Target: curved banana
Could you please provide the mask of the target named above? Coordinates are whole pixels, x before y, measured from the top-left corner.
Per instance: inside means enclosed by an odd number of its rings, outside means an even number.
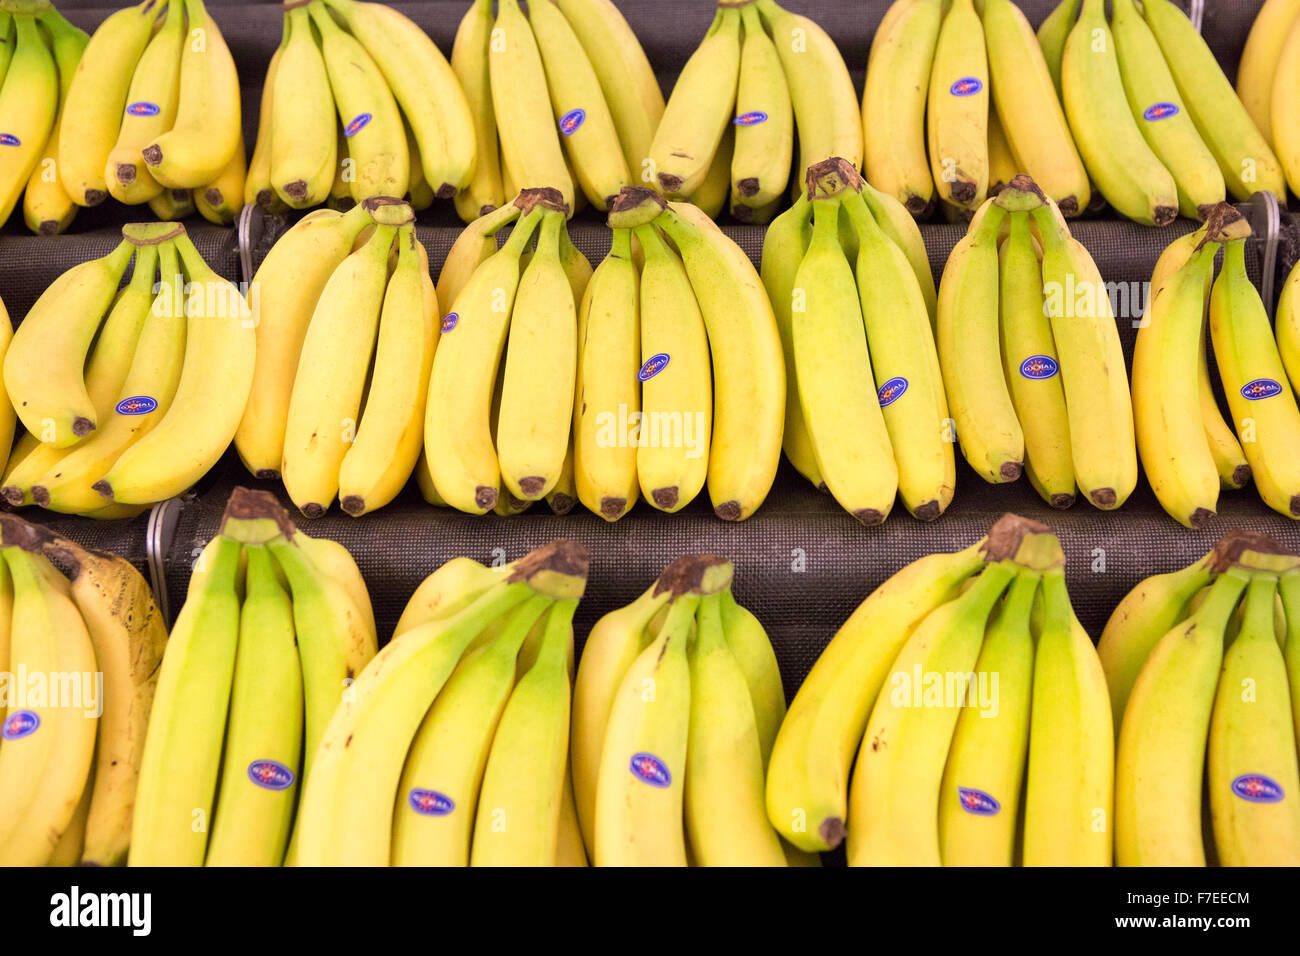
[[[3,148],[0,152],[0,223],[6,221],[17,204],[45,149],[46,143],[54,128],[60,105],[60,84],[58,70],[51,50],[44,40],[37,20],[31,14],[19,14],[14,16],[16,32],[14,50],[0,95],[0,125],[3,129]]]
[[[273,135],[273,93],[277,80],[279,66],[288,38],[288,21],[286,17],[280,44],[272,54],[264,81],[253,153],[249,159],[244,194],[245,205],[255,204],[270,212],[283,212],[287,207],[274,190],[271,177],[271,155]]]
[[[62,17],[50,6],[46,22],[51,35],[51,45],[59,79],[59,110],[41,156],[33,169],[23,194],[23,210],[26,223],[33,233],[42,235],[59,234],[70,226],[78,207],[66,190],[58,173],[59,139],[64,107],[81,58],[89,42],[89,35],[65,21],[56,23]]]
[[[264,95],[270,98],[270,182],[278,197],[292,208],[307,208],[318,205],[327,197],[335,175],[337,136],[330,82],[321,48],[316,41],[308,7],[300,6],[285,12],[285,31],[287,38],[280,47],[274,81],[269,73]]]
[[[491,0],[474,0],[460,22],[455,36],[450,63],[462,89],[474,119],[474,138],[476,142],[476,158],[472,180],[455,196],[456,209],[467,224],[503,205],[508,199],[502,182],[496,121],[492,103],[490,82],[489,47],[494,20]]]
[[[1176,182],[1146,142],[1130,110],[1114,39],[1106,20],[1103,0],[1084,0],[1080,18],[1068,36],[1064,49],[1061,71],[1062,98],[1075,140],[1092,180],[1115,209],[1128,218],[1149,225],[1168,226],[1178,215],[1178,200]]]
[[[1279,354],[1294,390],[1300,388],[1300,268],[1293,268],[1284,285],[1278,299],[1275,320],[1275,333]]]
[[[971,0],[954,0],[944,17],[939,33],[930,76],[926,121],[930,164],[938,197],[964,209],[976,210],[987,197],[989,180],[987,121],[989,109],[989,68],[982,25]]]
[[[1059,96],[1062,89],[1062,80],[1061,75],[1064,50],[1068,37],[1076,23],[1082,0],[1060,0],[1059,4],[1042,22],[1037,31],[1037,38],[1050,74]]]
[[[233,58],[217,25],[200,0],[185,0],[188,16],[189,32],[181,55],[179,96],[176,109],[176,122],[142,149],[142,155],[149,172],[158,183],[170,189],[190,189],[203,187],[217,178],[240,146],[241,121],[240,88]]]
[[[733,124],[735,141],[731,163],[732,204],[760,208],[780,198],[786,191],[793,149],[794,119],[789,90],[779,55],[764,29],[756,7],[749,5],[741,8],[743,32]]]
[[[497,251],[496,233],[521,215],[522,207],[513,200],[471,221],[458,235],[442,264],[436,287],[437,300],[441,306],[450,309],[475,270]]]
[[[1266,142],[1273,143],[1272,101],[1283,49],[1300,12],[1300,0],[1267,0],[1256,15],[1242,51],[1237,73],[1236,88],[1237,95]]]

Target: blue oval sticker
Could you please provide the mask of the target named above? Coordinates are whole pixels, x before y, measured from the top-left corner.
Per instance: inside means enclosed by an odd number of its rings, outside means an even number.
[[[126,113],[131,116],[142,117],[150,117],[157,116],[161,111],[160,107],[156,104],[146,101],[139,101],[129,104],[126,108]]]
[[[1178,106],[1174,104],[1166,102],[1157,102],[1146,109],[1143,114],[1144,119],[1151,121],[1157,121],[1174,116],[1179,112]]]
[[[1231,784],[1231,790],[1237,796],[1252,803],[1280,803],[1284,797],[1284,792],[1282,788],[1277,782],[1262,774],[1245,774],[1234,779]]]
[[[158,406],[157,401],[149,396],[142,395],[125,398],[118,402],[115,408],[118,414],[131,416],[147,414],[156,410]]]
[[[981,80],[975,77],[964,77],[953,83],[950,88],[950,93],[955,96],[960,97],[964,97],[974,95],[980,92],[983,88],[983,84]]]
[[[908,387],[908,381],[902,377],[895,377],[886,381],[878,390],[879,403],[882,408],[887,407],[899,399],[906,391]]]
[[[559,121],[559,127],[562,134],[569,136],[582,126],[585,120],[586,115],[585,110],[578,108],[569,111],[562,116]]]
[[[1246,399],[1254,401],[1270,398],[1282,394],[1283,388],[1281,384],[1275,380],[1266,378],[1260,378],[1247,383],[1241,387],[1240,392]]]
[[[285,765],[277,761],[268,759],[254,761],[249,765],[247,773],[250,780],[259,787],[275,791],[284,791],[293,784],[295,777],[292,771]]]
[[[7,741],[15,741],[29,736],[36,732],[41,723],[39,715],[29,710],[20,710],[9,715],[0,729],[0,738]]]
[[[643,365],[638,372],[637,377],[639,381],[645,382],[659,374],[666,368],[670,361],[670,356],[666,353],[659,353],[650,357]]]
[[[0,146],[7,146],[16,147],[21,145],[21,140],[15,135],[7,133],[0,134]]]
[[[352,137],[367,125],[372,120],[372,114],[368,113],[361,113],[351,120],[345,128],[344,133],[346,137]]]
[[[757,111],[750,111],[737,115],[733,120],[734,125],[745,127],[757,125],[763,123],[769,118],[767,112]]]
[[[668,788],[671,783],[671,775],[665,764],[658,757],[645,752],[633,755],[630,761],[629,768],[633,775],[642,781],[656,788]]]
[[[420,815],[440,817],[449,815],[454,809],[455,805],[451,798],[437,791],[416,788],[411,790],[408,796],[408,803],[413,810]]]
[[[442,320],[441,327],[441,332],[445,334],[453,330],[457,326],[459,319],[458,313],[448,313]]]
[[[980,816],[993,816],[1000,812],[1001,806],[999,801],[987,792],[978,789],[958,786],[958,794],[962,809],[968,813]]]
[[[1059,366],[1056,360],[1047,355],[1034,355],[1027,358],[1021,363],[1019,370],[1022,377],[1033,380],[1045,380],[1054,377],[1058,372]]]

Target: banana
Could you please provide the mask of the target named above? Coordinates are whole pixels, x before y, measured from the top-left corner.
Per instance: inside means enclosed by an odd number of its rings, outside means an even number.
[[[1265,504],[1289,518],[1300,518],[1300,465],[1295,460],[1294,451],[1300,441],[1300,414],[1294,393],[1287,385],[1284,365],[1270,330],[1266,309],[1246,271],[1244,238],[1224,244],[1224,265],[1210,296],[1210,325],[1216,360],[1232,414],[1255,483]]]
[[[701,184],[689,198],[690,202],[711,218],[716,219],[727,206],[730,199],[732,216],[742,222],[752,222],[757,210],[734,199],[731,187],[731,167],[736,137],[736,127],[733,123],[728,125],[710,161],[708,172]]]
[[[491,434],[491,398],[519,277],[521,256],[540,219],[541,209],[528,212],[515,226],[504,246],[480,265],[458,295],[447,303],[452,311],[442,319],[442,332],[431,375],[424,427],[424,442],[436,490],[445,501],[464,512],[483,514],[497,503],[500,472]]]
[[[489,50],[492,99],[502,153],[512,174],[508,179],[514,186],[505,190],[508,196],[518,189],[540,187],[560,190],[566,210],[572,211],[574,200],[574,183],[570,177],[556,127],[552,120],[544,64],[531,28],[516,0],[501,0]]]
[[[1275,320],[1275,334],[1280,357],[1285,367],[1293,389],[1300,388],[1300,269],[1293,268],[1284,285],[1278,299]]]
[[[412,128],[418,144],[426,180],[439,198],[451,198],[457,190],[469,186],[481,159],[476,142],[476,117],[454,70],[429,36],[410,19],[390,6],[378,3],[363,3],[352,0],[327,0],[343,17],[348,27],[375,60]]]
[[[1017,175],[1021,165],[1013,153],[996,109],[990,109],[988,120],[989,187],[988,192],[989,196],[995,196],[1010,183],[1013,178]]]
[[[394,638],[418,625],[449,616],[465,607],[513,569],[513,564],[487,567],[467,557],[457,557],[443,564],[422,582],[408,601],[394,629]]]
[[[1139,329],[1133,362],[1133,404],[1138,446],[1147,476],[1160,503],[1175,519],[1190,527],[1200,527],[1215,514],[1220,482],[1199,415],[1200,404],[1196,389],[1197,338],[1203,316],[1205,283],[1212,270],[1217,246],[1205,239],[1204,244],[1183,267],[1153,288],[1143,328]]]
[[[557,6],[549,2],[529,4],[528,18],[543,63],[554,116],[563,137],[564,150],[571,162],[578,186],[597,209],[605,211],[621,188],[632,180],[611,112],[605,100],[598,77],[575,31]]]
[[[1023,858],[1025,866],[1110,866],[1112,861],[1114,785],[1114,733],[1104,673],[1091,639],[1071,610],[1062,566],[1044,572],[1042,622],[1034,658],[1032,704],[1029,717],[1031,730],[1024,804]]]
[[[766,770],[776,736],[786,713],[785,693],[779,665],[771,643],[760,621],[750,612],[738,604],[729,585],[721,594],[720,611],[726,645],[738,663],[747,685],[755,719],[762,767]]]
[[[196,211],[192,190],[183,188],[168,188],[148,202],[149,208],[160,221],[169,222],[177,222],[193,215]]]
[[[433,703],[415,735],[399,782],[393,820],[392,863],[398,866],[467,865],[480,787],[497,726],[514,686],[519,649],[532,627],[553,604],[550,598],[538,594],[516,607],[508,616],[505,628],[489,643],[467,653]]]
[[[87,353],[137,246],[125,239],[109,255],[75,266],[62,274],[42,293],[14,334],[4,357],[4,376],[6,389],[19,417],[29,432],[55,447],[68,447],[95,430],[97,415],[86,389],[83,374]]]
[[[712,385],[709,364],[709,346],[700,309],[685,268],[653,225],[642,225],[634,233],[645,258],[640,277],[640,323],[641,365],[636,377],[641,383],[641,415],[637,431],[637,473],[642,493],[657,509],[672,513],[690,503],[705,485],[712,425]]]
[[[572,511],[578,502],[576,485],[574,452],[572,431],[559,475],[554,487],[546,494],[545,499],[553,514],[564,515]]]
[[[782,419],[785,404],[784,375],[780,339],[771,307],[756,270],[741,248],[691,205],[671,204],[655,221],[677,247],[694,291],[706,326],[713,363],[714,399],[707,486],[716,516],[733,522],[745,519],[760,506],[771,487],[780,460]]]
[[[987,197],[989,179],[987,118],[989,110],[989,69],[982,26],[970,0],[953,0],[940,28],[930,76],[926,123],[930,163],[938,198],[965,209],[976,210]]]
[[[335,175],[337,135],[330,81],[321,49],[316,40],[308,7],[300,6],[285,12],[285,32],[288,39],[282,43],[273,86],[269,72],[265,94],[271,101],[269,159],[271,184],[279,198],[292,208],[301,209],[319,205],[327,197]]]
[[[924,217],[934,202],[935,183],[929,166],[924,118],[932,65],[942,18],[942,0],[897,0],[890,7],[875,34],[871,46],[861,107],[864,142],[864,176],[874,187],[900,201],[913,216]]]
[[[555,866],[567,767],[571,700],[568,664],[572,617],[578,600],[566,598],[551,605],[535,661],[518,681],[500,716],[482,775],[470,859],[471,866]]]
[[[158,0],[145,0],[141,4],[116,11],[103,21],[92,36],[77,68],[62,111],[57,169],[64,188],[76,204],[93,207],[110,197],[105,173],[108,157],[118,138],[136,66],[149,42],[160,4]],[[76,29],[53,11],[42,18],[53,35]]]
[[[179,279],[179,261],[173,245],[164,241],[157,256],[152,246],[141,247],[130,286],[104,324],[106,334],[120,309],[136,312],[129,320],[137,330],[133,354],[122,362],[126,372],[110,402],[101,427],[69,450],[31,483],[31,496],[37,504],[55,511],[84,514],[104,506],[104,498],[92,486],[108,472],[122,452],[159,423],[170,407],[181,375],[186,339],[185,322],[174,311]],[[154,262],[161,260],[162,283],[154,296]]]
[[[593,858],[596,866],[685,866],[687,861],[683,819],[684,779],[687,767],[691,691],[687,644],[699,597],[692,593],[675,594],[658,637],[641,652],[626,670],[611,703],[605,731],[596,792]]]
[[[1216,558],[1214,551],[1203,559],[1183,569],[1146,578],[1130,591],[1111,614],[1098,642],[1098,651],[1111,697],[1113,724],[1118,731],[1129,697],[1141,671],[1152,650],[1162,637],[1189,614],[1192,598],[1210,583]]]
[[[326,6],[313,4],[307,7],[321,36],[321,49],[339,119],[343,126],[348,158],[353,162],[352,198],[357,202],[374,197],[401,197],[407,193],[410,179],[410,157],[407,150],[401,112],[384,74],[361,41],[339,27]]]
[[[59,234],[69,227],[76,213],[77,206],[63,185],[58,173],[59,139],[64,107],[78,66],[90,37],[83,31],[64,22],[64,26],[51,28],[52,50],[59,77],[59,110],[41,156],[32,171],[23,194],[23,210],[26,223],[33,233],[44,235]],[[50,17],[58,16],[51,6]]]
[[[1067,409],[1059,372],[1060,364],[1049,321],[1044,311],[1043,282],[1027,212],[1010,215],[1010,236],[1000,249],[1000,325],[1003,368],[1015,411],[1025,436],[1025,469],[1032,485],[1052,507],[1064,509],[1074,504],[1075,488]]]
[[[383,224],[377,226],[368,241],[336,269],[323,289],[304,338],[287,414],[281,474],[290,497],[307,518],[323,516],[338,491],[339,468],[355,435],[388,280],[389,255],[396,236],[396,226]]]
[[[203,864],[210,829],[235,662],[239,627],[242,544],[221,536],[211,552],[205,573],[191,590],[173,628],[161,666],[141,765],[132,826],[129,863],[133,866],[180,865],[196,866]]]
[[[1300,694],[1294,689],[1300,686],[1300,572],[1292,570],[1280,576],[1278,588],[1287,624],[1284,648],[1284,657],[1291,694],[1292,715],[1298,738],[1300,738]]]
[[[989,565],[964,594],[928,614],[911,635],[892,665],[890,694],[878,697],[866,725],[849,794],[848,856],[850,865],[939,865],[941,857],[937,824],[944,765],[962,706],[972,693],[964,679],[955,686],[956,698],[922,704],[920,678],[927,674],[968,675],[974,672],[991,609],[1016,574],[1013,565],[1008,561]]]
[[[384,294],[374,364],[359,428],[339,467],[338,490],[341,508],[355,517],[385,505],[399,493],[416,466],[422,446],[424,405],[438,334],[438,307],[433,284],[428,275],[426,257],[411,225],[398,231],[399,262]]]
[[[474,137],[477,145],[474,173],[470,183],[456,194],[455,205],[462,219],[469,224],[503,205],[507,198],[501,176],[497,129],[491,98],[489,55],[489,47],[494,19],[491,0],[474,0],[459,24],[453,46],[450,64],[461,86],[474,118]]]
[[[259,108],[259,116],[253,152],[249,160],[244,193],[244,203],[249,206],[255,204],[270,212],[283,212],[287,207],[274,190],[271,177],[271,156],[273,136],[273,93],[277,80],[280,62],[288,40],[288,21],[286,17],[280,44],[273,53],[268,66]]]
[[[1199,610],[1173,628],[1155,645],[1133,687],[1125,709],[1116,751],[1114,828],[1116,861],[1120,866],[1205,866],[1201,819],[1202,778],[1208,729],[1223,656],[1224,631],[1249,580],[1245,571],[1232,566],[1219,574]]]
[[[1274,637],[1274,603],[1277,590],[1277,575],[1258,573],[1247,586],[1241,629],[1225,653],[1209,728],[1207,777],[1216,853],[1222,866],[1293,866],[1300,862],[1300,811],[1295,798],[1300,792],[1300,777],[1292,718],[1291,694],[1283,654]]]
[[[557,599],[580,597],[586,574],[586,552],[571,542],[558,542],[534,553],[517,565],[513,573],[454,616],[415,627],[390,644],[362,671],[332,717],[308,771],[297,823],[298,865],[383,865],[390,861],[393,807],[408,748],[430,706],[469,644],[488,624],[539,591]]]
[[[1002,604],[992,613],[975,668],[976,677],[996,680],[993,709],[967,706],[958,717],[940,791],[938,817],[940,856],[944,866],[1012,866],[1017,835],[1021,789],[1026,765],[1034,665],[1034,642],[1030,630],[1030,616],[1042,575],[1022,572],[1013,581]]]
[[[986,204],[984,215],[958,243],[949,257],[940,283],[936,342],[950,409],[964,457],[983,479],[992,483],[1015,481],[1020,475],[1025,454],[1025,440],[1002,369],[998,336],[998,261],[997,238],[1006,214],[1001,205]]]
[[[579,39],[600,81],[602,92],[616,127],[628,169],[635,178],[643,169],[650,154],[650,146],[665,109],[664,98],[654,71],[639,41],[615,4],[609,0],[554,0]]]
[[[239,147],[241,127],[240,87],[234,61],[217,25],[200,0],[186,0],[189,32],[181,56],[179,97],[177,103],[175,124],[152,140],[141,152],[149,172],[158,183],[172,189],[189,189],[202,187],[216,179]]]
[[[274,560],[262,544],[247,547],[246,596],[240,609],[239,632],[219,793],[205,864],[209,866],[274,866],[282,863],[289,836],[301,764],[303,687],[290,596],[280,581]]]
[[[182,52],[187,38],[185,5],[182,0],[168,0],[166,16],[161,27],[150,40],[134,69],[125,109],[114,146],[108,155],[103,176],[110,194],[120,202],[131,205],[143,204],[161,194],[164,187],[150,174],[141,154],[141,150],[175,125],[178,107]]]
[[[278,478],[283,456],[285,424],[302,347],[314,310],[331,275],[350,253],[358,234],[373,222],[368,210],[359,205],[345,214],[322,210],[305,217],[276,242],[255,274],[250,290],[250,303],[256,330],[255,367],[247,403],[234,438],[235,448],[248,470],[258,478]]]
[[[856,169],[863,164],[863,124],[854,86],[839,49],[824,29],[807,17],[787,11],[773,0],[756,0],[756,5],[771,34],[782,63],[789,88],[798,133],[799,147],[797,174],[793,181],[796,189],[804,187],[808,166],[827,157],[841,157]]]
[[[217,179],[202,188],[193,190],[194,204],[202,216],[214,225],[227,226],[233,224],[243,207],[244,184],[247,173],[243,138],[241,133],[238,147]]]
[[[794,134],[794,119],[789,90],[779,55],[764,29],[756,7],[749,5],[741,8],[743,32],[733,124],[735,141],[730,169],[732,204],[756,208],[768,205],[785,193],[791,165]]]
[[[1176,218],[1179,207],[1175,180],[1146,142],[1129,108],[1114,38],[1105,19],[1104,0],[1084,0],[1080,18],[1071,31],[1064,47],[1061,71],[1062,97],[1069,123],[1088,172],[1109,203],[1124,216],[1147,225],[1166,226]]]
[[[719,8],[709,31],[683,67],[670,96],[650,147],[649,155],[658,187],[671,198],[690,196],[702,184],[727,124],[733,117],[741,58],[741,16],[736,9]]]
[[[848,785],[851,765],[870,713],[895,659],[922,620],[934,609],[954,599],[963,585],[985,563],[985,540],[956,553],[929,555],[908,565],[883,582],[859,606],[829,642],[800,687],[777,734],[768,767],[767,802],[769,819],[784,838],[803,850],[813,852],[831,850],[843,841],[848,810]]]
[[[1061,77],[1064,49],[1069,35],[1075,26],[1082,0],[1060,0],[1059,4],[1042,22],[1037,31],[1037,38],[1050,74],[1059,97],[1062,90],[1062,81]]]
[[[12,405],[6,402],[0,402],[0,472],[7,472],[9,459],[15,455],[14,439],[17,417]],[[12,339],[13,327],[3,301],[0,301],[0,364],[3,364],[3,357]],[[4,489],[0,486],[0,497],[4,497]],[[0,720],[4,711],[0,708]]]
[[[1180,213],[1192,219],[1204,218],[1200,208],[1224,201],[1226,186],[1217,162],[1203,141],[1183,103],[1176,84],[1156,39],[1131,0],[1118,0],[1114,5],[1112,27],[1118,60],[1132,114],[1148,144],[1173,176],[1178,192]]]
[[[560,259],[560,234],[564,227],[564,213],[545,211],[539,228],[536,251],[520,277],[510,321],[496,444],[502,482],[512,495],[523,500],[540,500],[555,486],[566,457],[572,423],[577,331],[576,304]]]
[[[1087,249],[1067,232],[1059,213],[1049,201],[1031,212],[1043,245],[1042,274],[1047,308],[1060,365],[1061,382],[1065,395],[1075,483],[1089,502],[1104,510],[1116,509],[1126,501],[1137,483],[1137,458],[1134,435],[1134,410],[1116,323],[1104,280]]]
[[[1292,27],[1300,13],[1300,0],[1267,0],[1256,15],[1242,51],[1237,73],[1236,88],[1237,95],[1266,142],[1273,143],[1272,100],[1282,54]]]
[[[476,269],[497,251],[496,233],[519,217],[522,207],[511,201],[481,216],[468,224],[456,238],[442,265],[436,287],[437,299],[441,306],[450,308]]]
[[[899,200],[872,187],[870,183],[863,182],[861,195],[877,224],[894,243],[902,249],[916,276],[933,326],[935,322],[937,307],[937,295],[934,277],[924,239],[916,221]]]
[[[89,631],[69,595],[67,582],[42,555],[30,553],[13,544],[11,534],[5,533],[3,555],[13,582],[13,614],[8,669],[11,674],[38,675],[52,682],[48,698],[28,702],[22,694],[26,707],[15,709],[13,700],[6,716],[0,758],[0,809],[0,861],[6,866],[44,866],[76,814],[93,762],[98,720],[94,703],[85,697],[97,668]]]
[[[632,257],[631,229],[614,229],[609,253],[596,269],[584,293],[578,315],[578,360],[575,385],[576,400],[573,432],[576,494],[585,506],[608,521],[617,520],[634,505],[638,494],[637,467],[638,450],[619,421],[624,413],[629,421],[642,410],[638,373],[640,363],[639,274]]]
[[[985,0],[982,21],[988,52],[989,71],[996,113],[1014,156],[1018,158],[1018,172],[1028,173],[1045,193],[1055,201],[1067,217],[1079,216],[1092,199],[1087,171],[1076,146],[1048,65],[1030,24],[1012,0]],[[990,126],[995,121],[990,110]]]
[[[879,400],[897,468],[899,495],[910,513],[924,521],[938,518],[951,502],[956,482],[953,446],[947,435],[949,415],[933,333],[924,297],[905,254],[878,225],[860,196],[851,189],[845,191],[842,206],[852,220],[858,240],[856,279]]]
[[[9,10],[0,11],[0,85],[2,85],[13,55],[13,46],[15,37],[13,16]]]
[[[688,647],[690,706],[683,793],[686,828],[696,866],[786,866],[786,862],[779,838],[768,821],[764,807],[764,767],[755,712],[745,674],[727,644],[721,609],[724,595],[717,593],[704,597],[698,605],[695,642]]]
[[[194,294],[187,301],[186,355],[175,397],[165,416],[145,437],[129,448],[95,487],[109,499],[128,504],[150,504],[181,493],[206,473],[228,447],[237,429],[252,382],[254,367],[255,334],[245,301],[236,287],[210,269],[186,235],[174,239],[188,282],[203,293],[202,304]]]
[[[84,847],[85,829],[89,812],[96,767],[92,766],[72,818],[54,846],[46,863],[47,867],[69,867],[79,865]]]
[[[764,235],[760,273],[772,307],[782,341],[786,378],[786,394],[783,448],[787,457],[796,470],[816,486],[823,486],[823,478],[817,462],[816,452],[803,415],[795,361],[793,331],[794,327],[793,300],[796,273],[811,240],[813,204],[802,192],[793,206],[775,219]]]
[[[625,674],[652,638],[651,623],[672,598],[671,589],[657,582],[631,604],[610,612],[599,619],[587,636],[574,684],[571,723],[570,763],[578,816],[585,844],[590,852],[595,850],[597,785],[607,724],[619,687]]]
[[[1229,191],[1236,199],[1244,201],[1258,191],[1271,191],[1284,203],[1287,194],[1284,168],[1231,86],[1214,54],[1183,11],[1166,0],[1152,0],[1143,3],[1143,13],[1163,52],[1181,95],[1204,142],[1217,159]],[[1280,154],[1287,154],[1278,117],[1287,115],[1276,94],[1273,99],[1274,123],[1273,133]],[[1286,54],[1278,66],[1279,83],[1287,76]]]

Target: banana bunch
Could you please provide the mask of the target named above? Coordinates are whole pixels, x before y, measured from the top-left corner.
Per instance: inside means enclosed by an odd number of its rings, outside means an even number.
[[[4,380],[9,399],[25,429],[10,455],[0,494],[13,506],[36,504],[55,511],[101,518],[133,516],[153,504],[186,491],[217,462],[235,434],[253,376],[255,343],[252,314],[241,292],[207,265],[180,225],[157,223],[123,226],[124,240],[107,256],[72,267],[47,288],[15,332],[4,357]],[[130,280],[119,291],[119,284],[134,258]]]
[[[766,800],[769,819],[783,837],[808,853],[833,849],[847,837],[849,865],[1110,865],[1114,736],[1104,675],[1093,644],[1071,610],[1059,541],[1044,525],[1008,514],[979,542],[960,552],[922,557],[886,580],[864,601],[831,641],[800,688],[777,734],[768,769]]]
[[[1138,481],[1133,408],[1117,327],[1104,281],[1086,248],[1071,236],[1060,208],[1023,174],[981,207],[945,265],[938,296],[937,338],[938,352],[956,433],[967,462],[988,483],[1014,482],[1026,470],[1033,487],[1053,508],[1070,508],[1077,490],[1093,505],[1106,511],[1122,506]]]
[[[1295,0],[1267,0],[1258,13],[1244,47],[1237,75],[1236,92],[1265,142],[1272,145],[1292,192],[1300,192],[1300,125],[1292,105],[1300,88],[1300,3]]]
[[[88,550],[9,514],[0,518],[0,665],[4,690],[0,708],[0,866],[118,865],[126,861],[147,726],[168,634],[146,581],[130,563],[114,554]],[[39,685],[49,690],[28,700],[28,690]]]
[[[250,471],[259,478],[281,477],[292,501],[309,519],[322,516],[337,496],[344,511],[356,517],[389,503],[405,485],[420,457],[425,399],[438,336],[436,290],[428,272],[427,253],[415,235],[411,205],[390,197],[370,197],[346,213],[321,209],[303,218],[276,243],[254,276],[257,353],[248,402],[234,436],[235,448]]]
[[[351,681],[317,743],[309,734],[304,753],[314,756],[306,772],[290,856],[298,866],[369,865],[586,866],[568,769],[573,648],[572,618],[586,585],[588,557],[584,546],[561,539],[497,570],[460,557],[442,566],[416,590],[399,621],[392,641]]]
[[[925,521],[937,519],[951,503],[956,481],[951,426],[932,326],[936,303],[933,278],[918,227],[898,200],[865,184],[849,159],[831,158],[808,167],[807,192],[766,231],[760,271],[782,335],[786,373],[784,450],[796,469],[867,526],[884,522],[898,494],[911,514]]]
[[[1294,452],[1300,440],[1300,409],[1288,381],[1285,360],[1291,353],[1291,298],[1285,294],[1279,306],[1276,340],[1263,301],[1246,273],[1245,242],[1251,231],[1240,213],[1227,203],[1211,208],[1204,227],[1168,246],[1157,263],[1151,284],[1150,303],[1138,334],[1133,363],[1133,395],[1138,448],[1147,476],[1163,508],[1187,527],[1201,527],[1215,515],[1220,490],[1241,488],[1253,478],[1263,502],[1288,518],[1300,518],[1300,464]],[[1223,419],[1208,370],[1206,324],[1230,416]],[[1221,273],[1214,279],[1215,260],[1221,248],[1224,256]]]
[[[773,649],[759,621],[736,602],[731,590],[733,564],[716,556],[679,557],[637,601],[607,614],[596,623],[585,644],[574,690],[570,762],[578,820],[588,852],[597,866],[772,866],[819,865],[818,860],[782,842],[766,817],[763,794],[767,762],[786,708],[781,676]]]
[[[54,235],[68,228],[77,209],[59,180],[57,164],[60,116],[81,57],[89,39],[86,33],[70,23],[46,0],[22,3],[7,3],[0,11],[0,142],[0,224],[6,222],[21,198],[25,222],[35,234]]]
[[[645,168],[652,138],[665,108],[653,69],[627,22],[611,0],[540,0],[528,3],[526,15],[517,0],[499,0],[494,18],[492,0],[475,0],[460,22],[450,63],[471,107],[480,156],[471,180],[459,184],[454,203],[467,224],[501,206],[522,189],[557,188],[571,213],[588,203],[604,212],[620,189]]]
[[[229,225],[243,206],[245,167],[239,80],[233,59],[217,24],[200,0],[145,0],[140,4],[115,11],[94,31],[64,94],[51,165],[64,192],[74,206],[95,206],[111,197],[128,205],[147,204],[160,219],[176,220],[198,209],[210,222]],[[55,41],[74,28],[50,18],[47,24]]]
[[[1069,124],[1092,181],[1116,212],[1142,224],[1164,226],[1181,214],[1199,220],[1227,194],[1244,201],[1257,191],[1271,191],[1285,203],[1286,183],[1282,165],[1205,42],[1180,7],[1168,0],[1112,0],[1112,18],[1108,21],[1102,0],[1077,0],[1064,0],[1038,31],[1042,50],[1056,79]]]
[[[1090,183],[1055,88],[1050,67],[1025,16],[1011,0],[954,0],[945,12],[943,0],[896,0],[887,12],[873,40],[862,101],[866,179],[903,204],[916,217],[924,218],[938,201],[948,213],[963,212],[968,216],[1018,172],[1030,174],[1068,217],[1078,216],[1092,200]]]
[[[811,19],[786,10],[773,0],[748,0],[740,3],[720,2],[712,25],[679,74],[649,149],[649,165],[642,165],[642,180],[657,187],[671,199],[687,198],[714,218],[729,201],[732,215],[743,223],[768,223],[776,215],[790,180],[798,124],[798,160],[794,169],[794,193],[799,193],[808,167],[817,157],[840,156],[859,166],[863,151],[862,125],[858,118],[854,89],[842,56],[826,32]]]
[[[294,826],[296,798],[311,767],[311,758],[340,700],[349,696],[351,681],[377,653],[376,632],[366,585],[349,552],[333,540],[310,538],[296,529],[271,494],[238,488],[232,492],[217,535],[203,548],[192,569],[187,595],[156,673],[157,687],[143,742],[128,858],[131,866],[278,866],[284,860]]]
[[[286,2],[281,43],[273,55],[264,82],[256,140],[241,199],[271,212],[314,207],[327,202],[340,210],[372,197],[408,197],[412,206],[419,211],[469,185],[480,162],[472,107],[452,68],[430,37],[413,21],[390,6],[356,0],[299,0]]]
[[[1300,771],[1297,767],[1297,740],[1300,736],[1300,557],[1263,533],[1235,531],[1221,539],[1210,554],[1187,568],[1149,578],[1133,589],[1110,618],[1098,647],[1110,687],[1117,741],[1114,832],[1117,864],[1125,866],[1205,866],[1208,860],[1224,866],[1300,866]]]
[[[576,403],[573,409],[574,469],[577,498],[610,522],[629,511],[640,493],[658,510],[674,513],[687,505],[706,484],[715,514],[725,520],[744,520],[759,507],[771,486],[779,460],[785,395],[780,340],[768,297],[748,257],[696,205],[666,201],[651,188],[628,187],[619,194],[608,221],[613,230],[610,254],[598,266],[580,301]]]

